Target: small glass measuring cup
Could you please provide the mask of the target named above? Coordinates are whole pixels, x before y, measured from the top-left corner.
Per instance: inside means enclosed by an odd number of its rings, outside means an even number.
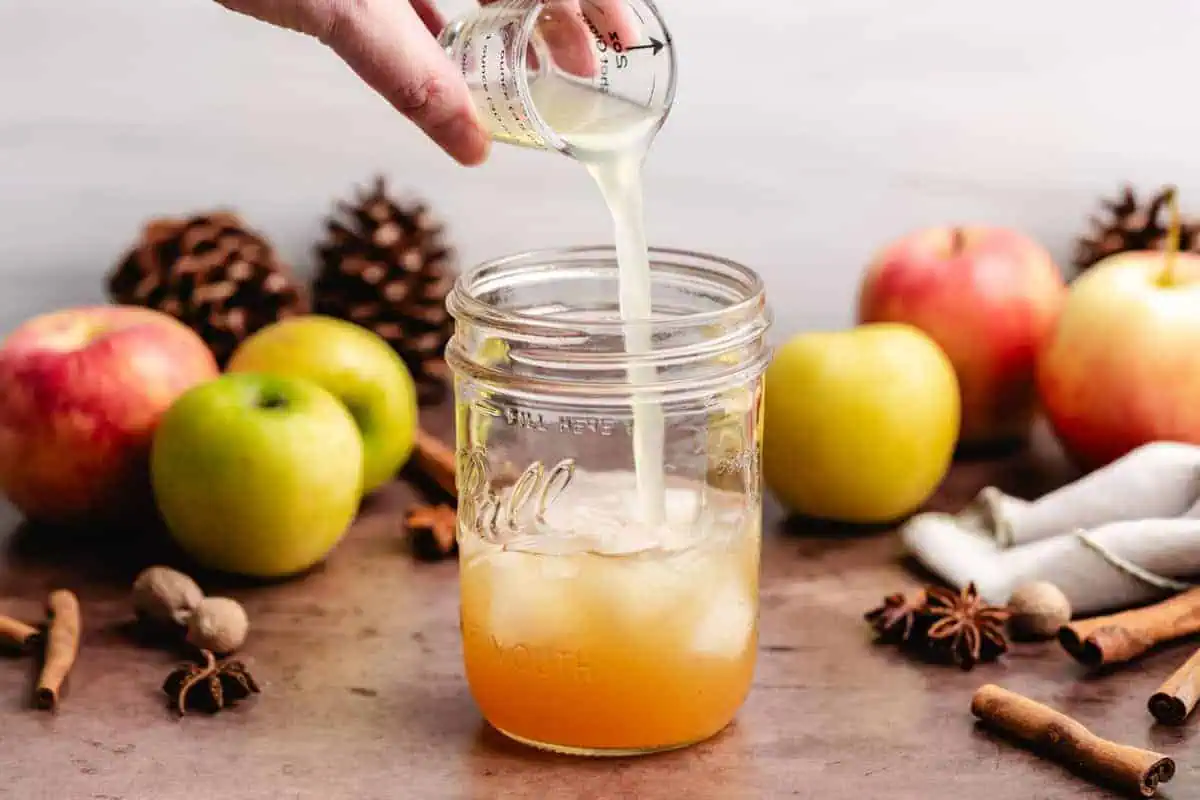
[[[446,357],[455,374],[461,621],[467,682],[483,715],[494,727],[517,740],[544,749],[584,755],[629,755],[682,747],[713,736],[732,720],[748,693],[756,661],[761,511],[762,373],[770,354],[765,338],[771,319],[761,281],[751,270],[723,259],[675,250],[651,250],[656,317],[649,323],[621,323],[618,310],[619,272],[614,248],[588,247],[523,254],[490,262],[459,278],[447,304],[457,323]],[[650,392],[665,416],[665,520],[644,524],[637,509],[631,394]],[[653,351],[632,357],[625,351],[624,331],[633,324],[651,324]],[[652,368],[652,378],[633,386],[627,368],[631,357]]]
[[[447,25],[439,40],[467,81],[484,125],[495,139],[516,145],[562,152],[571,155],[618,150],[625,140],[652,137],[664,123],[674,98],[676,79],[675,53],[671,37],[651,0],[504,0],[479,8]]]

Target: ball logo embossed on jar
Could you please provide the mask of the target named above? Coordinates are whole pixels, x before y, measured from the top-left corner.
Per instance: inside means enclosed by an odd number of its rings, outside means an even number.
[[[544,524],[546,513],[568,488],[574,475],[575,463],[574,459],[563,459],[548,470],[542,462],[536,460],[524,470],[502,496],[493,486],[486,450],[481,447],[473,447],[459,454],[460,483],[459,514],[484,539],[495,542],[505,535],[525,532],[530,523]]]
[[[492,494],[491,490],[486,449],[477,446],[457,451],[457,461],[459,507],[458,511],[460,519],[475,530],[483,530],[485,526],[481,524],[483,508],[489,503]]]

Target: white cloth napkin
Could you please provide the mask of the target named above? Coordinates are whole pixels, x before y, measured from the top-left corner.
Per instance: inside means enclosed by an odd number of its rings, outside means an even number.
[[[1162,442],[1146,445],[1106,466],[1033,502],[1010,496],[993,487],[986,488],[959,514],[925,513],[913,517],[899,531],[907,551],[935,574],[957,588],[973,581],[989,603],[1004,604],[1017,586],[1033,579],[1053,582],[1069,599],[1076,614],[1085,615],[1137,605],[1190,587],[1185,578],[1200,575],[1200,446]]]

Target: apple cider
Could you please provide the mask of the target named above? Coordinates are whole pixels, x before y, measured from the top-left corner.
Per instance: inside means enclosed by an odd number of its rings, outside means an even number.
[[[523,254],[487,263],[459,277],[447,303],[457,325],[445,356],[455,375],[459,574],[465,678],[486,722],[512,738],[544,749],[584,755],[628,755],[682,747],[715,735],[731,722],[750,691],[756,660],[762,504],[761,480],[763,373],[771,351],[764,338],[770,324],[761,281],[751,270],[727,260],[679,251],[650,251],[653,317],[637,335],[638,353],[628,351],[629,328],[618,301],[624,279],[616,248],[579,248]]]
[[[574,476],[569,502],[558,503],[546,513],[542,531],[499,544],[466,527],[460,530],[462,623],[467,680],[483,715],[499,730],[520,741],[560,751],[594,753],[648,752],[686,745],[712,736],[730,723],[749,690],[755,663],[759,534],[758,514],[747,515],[743,496],[706,487],[672,487],[666,491],[665,523],[650,532],[638,526],[632,476],[601,473]]]

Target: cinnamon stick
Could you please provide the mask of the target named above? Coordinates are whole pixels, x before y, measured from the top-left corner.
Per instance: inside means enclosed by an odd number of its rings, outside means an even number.
[[[69,590],[57,590],[48,597],[48,627],[44,660],[34,697],[36,708],[56,710],[62,686],[77,657],[81,630],[81,615],[77,597]]]
[[[976,691],[971,704],[971,712],[984,723],[1037,752],[1077,771],[1086,777],[1138,797],[1153,797],[1160,783],[1168,782],[1175,775],[1175,762],[1162,754],[1106,740],[1094,734],[1077,721],[1042,704],[989,683]]]
[[[417,430],[413,460],[420,470],[452,497],[457,498],[456,475],[456,454],[454,449],[421,429]]]
[[[1077,660],[1090,667],[1127,662],[1141,655],[1156,645],[1200,632],[1200,589],[1193,589],[1156,604],[1115,614],[1078,621],[1061,628],[1058,635],[1060,644]]]
[[[38,633],[37,629],[23,622],[0,614],[0,644],[8,645],[22,651],[26,649]]]
[[[1148,702],[1148,710],[1159,723],[1166,725],[1181,725],[1192,712],[1200,699],[1200,650],[1198,650],[1166,680],[1150,698]]]
[[[455,510],[447,505],[441,504],[437,506],[420,505],[411,508],[406,518],[406,525],[410,534],[413,551],[421,560],[434,561],[442,559],[455,553],[457,542],[457,519]]]

